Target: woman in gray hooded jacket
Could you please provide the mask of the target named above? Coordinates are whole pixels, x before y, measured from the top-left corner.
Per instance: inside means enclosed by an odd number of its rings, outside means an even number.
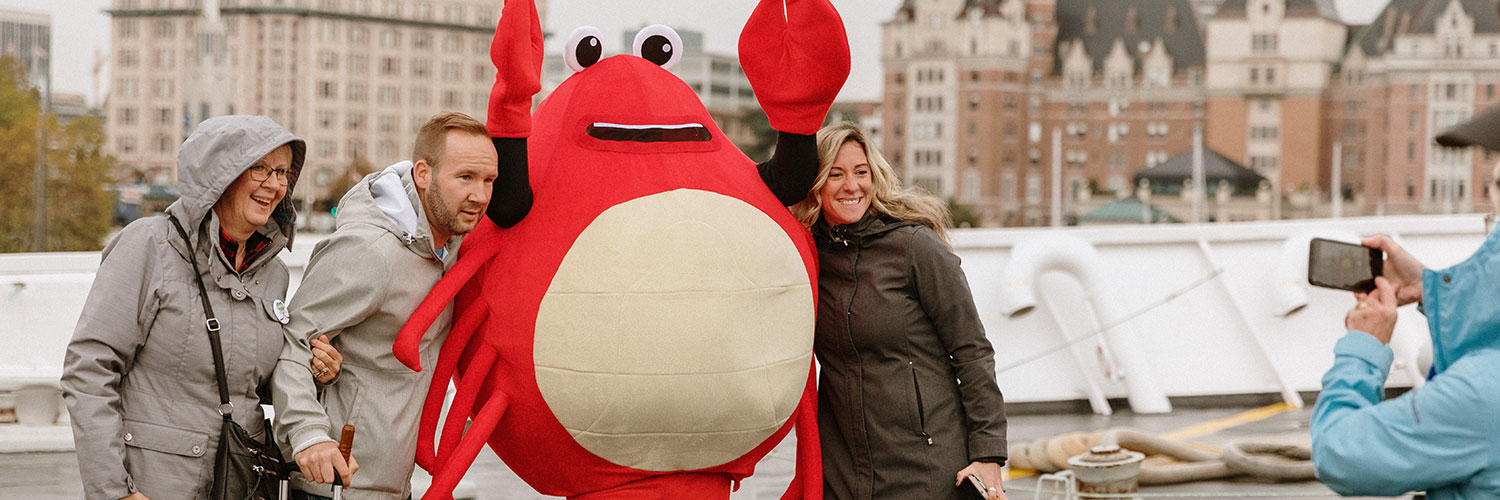
[[[205,498],[213,481],[213,464],[222,420],[214,366],[198,284],[201,277],[218,320],[233,419],[261,441],[266,433],[261,401],[282,348],[289,272],[276,254],[291,244],[295,216],[289,197],[305,156],[305,143],[267,117],[225,116],[203,121],[181,147],[178,159],[180,199],[166,209],[188,232],[186,242],[166,216],[140,219],[127,226],[108,244],[65,357],[62,385],[72,424],[85,497],[92,500],[139,499],[164,500]],[[195,260],[203,275],[195,276],[189,259]]]

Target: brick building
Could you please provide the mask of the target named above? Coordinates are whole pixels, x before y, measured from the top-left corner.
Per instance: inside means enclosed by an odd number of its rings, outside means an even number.
[[[1487,150],[1442,148],[1433,143],[1433,137],[1447,127],[1463,122],[1481,110],[1500,104],[1495,88],[1500,82],[1500,16],[1493,2],[1485,0],[1394,0],[1367,26],[1356,28],[1329,90],[1329,107],[1342,113],[1329,122],[1330,133],[1342,140],[1344,172],[1341,189],[1349,192],[1367,210],[1373,213],[1449,213],[1490,210],[1486,199],[1492,168],[1500,158]]]
[[[1184,0],[924,0],[905,2],[883,29],[882,53],[885,70],[882,138],[886,153],[906,183],[917,185],[976,210],[983,225],[1040,225],[1049,223],[1054,131],[1062,135],[1059,153],[1065,218],[1078,215],[1078,201],[1094,194],[1125,196],[1132,192],[1131,175],[1190,147],[1194,127],[1203,125],[1205,54],[1202,25],[1193,2]]]

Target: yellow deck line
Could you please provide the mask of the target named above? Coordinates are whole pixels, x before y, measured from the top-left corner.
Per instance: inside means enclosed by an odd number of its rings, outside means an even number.
[[[1247,411],[1228,417],[1212,420],[1160,435],[1164,438],[1176,440],[1186,440],[1205,436],[1245,424],[1266,419],[1272,416],[1295,408],[1285,403],[1278,403]],[[1006,479],[1012,479],[1028,477],[1035,475],[1035,470],[1013,468],[1008,471]]]
[[[1210,435],[1226,429],[1252,422],[1263,420],[1277,414],[1293,409],[1293,407],[1284,403],[1278,403],[1247,411],[1236,415],[1220,419],[1212,420],[1182,429],[1161,435],[1161,437],[1174,440],[1186,440]]]

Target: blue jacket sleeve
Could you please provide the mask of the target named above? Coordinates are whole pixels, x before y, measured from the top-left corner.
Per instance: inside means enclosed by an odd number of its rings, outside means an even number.
[[[1500,351],[1480,351],[1468,355],[1421,388],[1389,401],[1380,402],[1392,357],[1391,349],[1363,332],[1351,331],[1336,344],[1334,366],[1326,373],[1311,423],[1314,462],[1318,478],[1339,494],[1389,496],[1461,483],[1478,472],[1492,466],[1492,452],[1500,425],[1493,416],[1500,411],[1500,403],[1485,395],[1500,392]]]

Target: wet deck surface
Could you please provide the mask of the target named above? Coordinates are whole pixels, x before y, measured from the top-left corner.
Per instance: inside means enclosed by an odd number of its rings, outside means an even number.
[[[1192,439],[1210,443],[1221,443],[1246,439],[1307,440],[1310,407],[1280,412],[1261,419],[1241,422],[1225,422],[1253,408],[1209,409],[1179,409],[1168,415],[1134,415],[1125,410],[1109,417],[1076,413],[1017,415],[1010,417],[1009,434],[1012,441],[1028,441],[1072,432],[1121,427],[1130,427],[1157,434],[1185,431],[1204,435]],[[73,453],[0,453],[0,499],[77,499],[83,497],[76,458]],[[1251,493],[1261,498],[1329,498],[1335,495],[1319,482],[1269,483],[1240,480],[1231,480],[1145,488],[1146,493],[1194,494],[1201,498],[1240,498],[1242,493]],[[487,447],[466,476],[477,487],[479,500],[526,500],[555,498],[538,494],[512,473]],[[791,477],[793,469],[794,446],[790,437],[760,463],[756,475],[744,481],[741,490],[732,495],[732,500],[766,500],[780,497]],[[1009,497],[1016,500],[1033,499],[1033,493],[1018,491],[1035,485],[1035,478],[1017,478],[1005,483],[1014,489]],[[1221,429],[1204,423],[1221,423],[1229,426]]]

